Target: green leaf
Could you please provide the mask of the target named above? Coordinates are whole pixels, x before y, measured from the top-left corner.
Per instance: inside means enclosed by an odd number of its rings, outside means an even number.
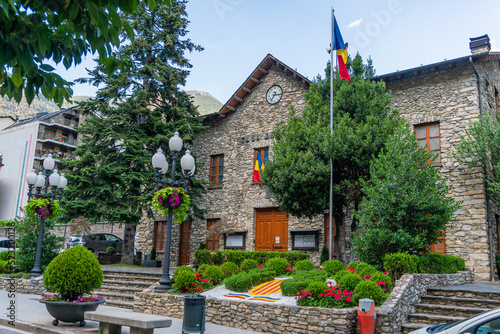
[[[52,71],[55,69],[50,65],[46,64],[42,64],[41,63],[40,68],[46,71]]]
[[[21,76],[21,71],[19,70],[14,69],[13,76],[12,74],[11,79],[15,86],[19,88],[20,87],[21,87],[24,81],[22,75]]]

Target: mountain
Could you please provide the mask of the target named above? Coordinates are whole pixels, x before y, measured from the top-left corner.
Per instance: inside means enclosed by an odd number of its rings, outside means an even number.
[[[10,100],[5,96],[0,98],[0,116],[11,116],[15,118],[18,117],[20,120],[33,117],[38,113],[43,112],[54,112],[62,109],[55,104],[55,103],[44,98],[35,98],[29,106],[24,98],[18,105],[14,100]],[[193,98],[193,102],[198,108],[199,113],[202,115],[218,112],[223,104],[207,92],[199,91],[186,91]],[[73,102],[83,101],[92,98],[89,96],[73,96],[72,98]],[[76,103],[69,104],[69,103],[64,102],[62,108],[63,109],[76,105]]]
[[[208,93],[203,91],[186,91],[186,93],[190,95],[193,99],[193,104],[198,106],[198,112],[202,115],[218,112],[223,104],[214,97]]]

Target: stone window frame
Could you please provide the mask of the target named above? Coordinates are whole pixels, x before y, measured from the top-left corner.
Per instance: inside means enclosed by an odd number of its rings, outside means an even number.
[[[436,160],[432,161],[432,165],[442,165],[441,156],[441,147],[440,138],[441,140],[440,131],[440,121],[436,122],[432,122],[419,124],[414,125],[416,139],[420,146],[425,147],[427,152],[432,151],[439,154]],[[437,139],[438,147],[432,148],[431,139]],[[437,136],[434,132],[431,137],[431,127],[437,125]],[[423,135],[419,129],[424,129],[425,133]],[[425,146],[420,144],[425,140]]]
[[[224,164],[224,154],[220,154],[216,155],[211,155],[210,158],[209,181],[209,187],[212,188],[219,188],[223,186]],[[221,161],[221,157],[222,159],[222,164]],[[214,166],[214,162],[215,160],[215,164]]]
[[[263,161],[265,166],[266,161],[269,161],[269,146],[265,146],[263,147],[254,148],[254,157],[252,167],[252,180],[253,184],[260,184],[262,183],[253,181],[253,172],[254,170],[257,157],[257,152],[259,152],[260,153],[262,158],[266,156],[264,154],[267,150],[267,153],[268,159]]]

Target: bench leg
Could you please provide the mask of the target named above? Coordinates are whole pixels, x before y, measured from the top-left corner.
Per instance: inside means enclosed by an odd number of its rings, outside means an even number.
[[[102,334],[121,334],[121,325],[106,323],[101,322],[100,325],[100,329],[102,329]]]
[[[130,334],[153,334],[154,330],[154,328],[148,328],[146,329],[144,328],[130,327]]]

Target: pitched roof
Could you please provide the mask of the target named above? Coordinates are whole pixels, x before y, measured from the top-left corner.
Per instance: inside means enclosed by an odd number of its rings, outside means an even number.
[[[80,108],[82,108],[78,106],[74,106],[72,107],[53,112],[47,112],[39,113],[35,116],[31,118],[22,120],[14,124],[13,124],[6,128],[7,129],[14,128],[14,127],[26,124],[37,121],[42,121],[50,118],[65,112]]]
[[[218,113],[221,117],[225,117],[230,112],[235,111],[238,105],[243,102],[245,97],[252,92],[252,88],[261,82],[261,79],[267,74],[269,69],[274,65],[281,69],[286,73],[293,75],[298,81],[302,81],[307,86],[309,86],[311,82],[308,78],[302,75],[285,64],[270,54],[267,55],[232,96],[221,108]]]

